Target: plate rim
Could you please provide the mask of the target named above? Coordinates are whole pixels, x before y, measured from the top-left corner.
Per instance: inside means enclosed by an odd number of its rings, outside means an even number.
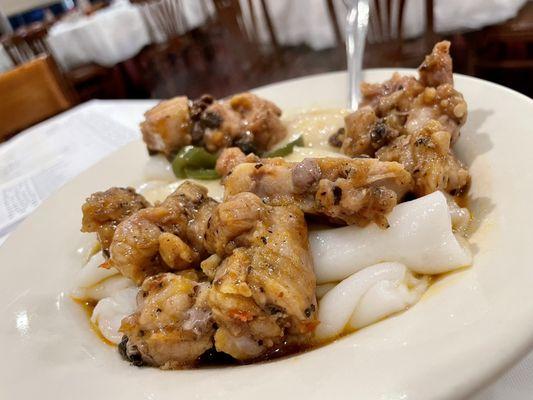
[[[121,148],[105,157],[96,164],[84,171],[61,187],[42,203],[30,216],[20,223],[7,239],[0,247],[0,254],[2,255],[8,251],[5,249],[11,247],[10,243],[15,240],[18,240],[19,232],[23,231],[27,225],[31,225],[33,215],[41,211],[42,205],[54,202],[56,198],[63,196],[63,192],[68,191],[70,187],[91,173],[94,168],[106,160],[115,157],[117,152],[126,151],[126,147],[131,147],[141,140],[140,139]],[[500,363],[499,367],[495,367],[492,374],[486,374],[484,378],[475,387],[467,388],[463,388],[463,394],[467,395],[473,393],[483,386],[485,383],[502,374],[512,365],[528,354],[523,351],[517,350],[513,356],[507,359],[505,363]],[[346,71],[338,71],[321,74],[316,74],[273,83],[249,90],[252,91],[258,91],[267,89],[272,90],[276,90],[276,86],[289,84],[314,78],[324,78],[336,75],[346,75]],[[503,89],[514,96],[518,95],[518,97],[522,102],[525,98],[530,106],[533,106],[533,100],[526,96],[514,90],[492,82],[477,78],[459,74],[453,74],[462,78],[486,85],[493,86],[500,90]],[[364,70],[367,72],[386,73],[389,71],[410,72],[408,73],[417,72],[413,69],[387,68],[378,68],[374,69]],[[530,332],[528,343],[523,343],[522,349],[533,347],[533,332]],[[341,340],[348,339],[347,336]]]

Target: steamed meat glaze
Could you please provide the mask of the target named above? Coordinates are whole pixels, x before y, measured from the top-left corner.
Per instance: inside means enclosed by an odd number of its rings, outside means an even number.
[[[472,262],[472,254],[459,235],[453,231],[460,231],[462,222],[460,218],[451,218],[456,213],[454,200],[448,201],[442,192],[435,192],[420,198],[400,204],[387,216],[390,225],[388,229],[384,230],[372,225],[362,228],[352,226],[314,230],[310,234],[310,246],[318,284],[340,281],[370,265],[385,262],[399,262],[408,266],[413,273],[432,275],[443,273],[468,265]]]
[[[116,229],[110,248],[110,265],[138,284],[142,283],[145,278],[159,272],[174,271],[197,267],[201,260],[207,255],[204,236],[209,218],[217,202],[207,196],[207,190],[203,187],[189,182],[185,182],[159,205],[139,210],[120,223]]]
[[[83,231],[97,233],[103,252],[92,257],[80,273],[75,299],[97,303],[91,319],[106,338],[118,345],[122,355],[136,365],[149,365],[167,369],[193,367],[210,355],[224,353],[241,362],[263,360],[323,343],[415,305],[427,288],[431,276],[469,265],[472,257],[462,237],[470,219],[469,211],[457,205],[452,196],[466,191],[470,177],[451,149],[467,116],[466,102],[454,87],[448,42],[438,43],[419,69],[419,78],[397,75],[382,84],[362,84],[364,97],[357,112],[347,115],[348,110],[316,110],[280,120],[281,111],[273,103],[246,92],[218,102],[208,95],[191,102],[185,96],[168,100],[148,111],[141,127],[149,151],[162,154],[152,158],[166,171],[144,187],[142,193],[151,203],[131,189],[114,188],[92,195],[83,207]],[[167,161],[190,144],[207,149],[192,149],[210,160],[207,171],[217,158],[216,170],[223,179],[206,182],[211,198],[202,181],[177,181]],[[326,225],[308,235],[305,215],[319,216]],[[286,157],[268,158],[274,149]],[[199,179],[216,176],[212,169],[209,174],[195,176]]]
[[[108,251],[110,245],[116,228],[119,223],[133,213],[149,206],[149,204],[142,195],[136,193],[133,188],[118,188],[114,187],[104,192],[96,192],[91,195],[82,206],[82,211],[83,215],[81,232],[96,232],[99,241],[103,250]]]
[[[395,73],[391,79],[381,84],[362,84],[361,88],[363,97],[358,110],[346,117],[344,135],[340,143],[342,152],[351,156],[367,155],[385,161],[395,161],[401,163],[412,175],[415,183],[414,192],[419,197],[437,190],[442,190],[453,193],[461,191],[468,185],[469,177],[467,169],[454,155],[451,147],[457,140],[467,117],[467,106],[462,94],[453,88],[452,62],[449,52],[449,42],[439,42],[419,67],[419,79]]]
[[[141,130],[149,151],[163,153],[166,157],[171,157],[181,148],[187,145],[201,146],[210,152],[214,153],[226,147],[237,146],[247,153],[267,150],[280,141],[287,135],[287,129],[280,119],[281,111],[274,103],[249,93],[244,93],[232,96],[229,100],[217,101],[209,95],[205,95],[196,100],[192,101],[183,96],[164,101],[160,103],[145,113],[145,119],[141,124]]]
[[[125,335],[119,347],[123,355],[137,365],[149,365],[161,367],[165,369],[179,368],[193,364],[199,356],[212,347],[212,338],[214,330],[211,314],[207,301],[210,284],[206,282],[202,282],[197,272],[191,271],[176,273],[162,273],[145,279],[137,296],[137,310],[122,321],[121,332]]]
[[[430,120],[423,128],[412,134],[398,137],[387,146],[383,147],[376,152],[376,156],[382,161],[396,161],[400,163],[411,173],[414,182],[413,193],[417,196],[423,196],[441,190],[450,193],[458,193],[466,187],[470,179],[467,168],[453,155],[450,146],[450,132],[443,129],[442,125],[437,120]]]
[[[121,330],[126,336],[122,344],[123,350],[130,360],[167,368],[174,368],[192,365],[203,352],[214,346],[217,351],[226,353],[238,360],[249,360],[288,346],[307,343],[317,324],[316,317],[315,279],[308,247],[307,230],[302,211],[295,207],[274,207],[266,205],[256,196],[250,193],[239,194],[218,205],[213,200],[207,199],[201,188],[187,182],[182,185],[160,205],[142,210],[122,222],[111,246],[111,265],[127,276],[142,284],[137,311],[123,321]],[[169,229],[180,244],[174,247],[177,254],[186,241],[192,244],[197,237],[195,263],[183,264],[180,269],[198,265],[199,255],[203,261],[200,266],[203,272],[180,272],[164,259],[161,238],[165,233],[160,229]],[[136,224],[139,219],[147,220],[151,226],[132,229],[131,224]],[[180,198],[179,205],[171,215],[163,211]],[[138,246],[123,249],[124,241],[132,238]],[[197,217],[181,225],[180,215],[193,215]],[[158,221],[146,217],[146,213],[156,213]],[[121,250],[120,257],[129,257],[125,263],[117,255],[117,248]],[[199,212],[206,213],[202,219],[197,216]],[[189,230],[195,231],[192,239]]]
[[[335,222],[363,225],[373,221],[386,228],[387,222],[385,217],[412,187],[411,175],[397,162],[383,162],[375,159],[363,158],[354,159],[338,158],[307,158],[297,163],[290,163],[281,158],[261,159],[252,155],[246,156],[236,148],[224,150],[217,164],[217,171],[225,176],[223,182],[226,196],[244,192],[251,192],[256,194],[268,204],[277,205],[295,204],[307,214],[322,215]]]
[[[242,193],[232,197],[217,207],[212,219],[208,239],[214,246],[217,256],[222,260],[215,271],[209,300],[218,329],[215,335],[215,348],[240,360],[252,359],[272,351],[296,344],[307,344],[317,324],[316,315],[315,278],[308,247],[307,228],[302,212],[295,206],[283,206],[273,207],[265,204],[256,196],[250,193]]]

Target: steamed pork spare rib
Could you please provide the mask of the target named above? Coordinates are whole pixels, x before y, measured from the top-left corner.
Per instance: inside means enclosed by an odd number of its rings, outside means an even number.
[[[439,42],[420,65],[417,77],[396,74],[382,83],[362,83],[362,99],[356,112],[342,111],[334,129],[298,132],[280,117],[282,112],[274,103],[250,93],[241,93],[219,101],[208,95],[192,100],[182,96],[161,102],[146,113],[140,129],[150,154],[166,168],[172,167],[171,178],[188,178],[192,180],[166,182],[156,197],[141,186],[142,195],[131,188],[113,188],[92,194],[82,206],[82,231],[96,234],[99,252],[88,261],[79,277],[78,291],[96,304],[92,319],[106,338],[118,345],[121,355],[133,364],[170,369],[192,368],[214,355],[245,363],[274,358],[325,343],[413,306],[432,283],[430,277],[470,265],[473,260],[465,236],[471,216],[455,197],[466,193],[471,179],[467,168],[456,156],[453,149],[468,115],[466,101],[454,85],[448,42]]]
[[[178,368],[193,365],[201,354],[212,347],[239,360],[251,360],[289,346],[304,345],[317,325],[316,317],[315,278],[308,247],[307,228],[303,214],[296,206],[268,206],[252,193],[242,193],[228,198],[225,202],[217,204],[206,196],[204,187],[185,182],[160,205],[139,210],[121,222],[111,246],[111,265],[142,285],[137,300],[138,310],[123,321],[121,329],[125,335],[121,348],[124,354],[134,362],[168,368]],[[165,234],[171,234],[180,241],[175,247],[192,256],[188,259],[179,253],[176,257],[165,257]],[[167,262],[178,258],[179,263]],[[130,237],[120,232],[131,232]]]

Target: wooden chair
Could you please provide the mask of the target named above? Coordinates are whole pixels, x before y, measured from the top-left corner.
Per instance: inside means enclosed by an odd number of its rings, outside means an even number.
[[[120,67],[116,66],[111,68],[107,68],[93,63],[73,68],[67,71],[61,71],[68,84],[76,90],[79,101],[85,101],[95,97],[122,98],[126,96],[126,90]],[[47,55],[53,58],[53,54],[46,40],[51,24],[41,23],[37,23],[19,30],[13,34],[2,38],[2,43],[14,65],[20,65],[42,55]]]
[[[140,9],[144,21],[150,36],[152,44],[143,50],[136,58],[139,72],[136,74],[142,76],[143,86],[152,87],[155,81],[168,78],[178,62],[182,60],[185,53],[190,44],[190,38],[188,34],[188,28],[183,9],[183,5],[181,0],[132,0]],[[172,78],[169,82],[172,86]]]
[[[69,108],[74,104],[72,94],[63,79],[53,59],[49,56],[41,56],[10,70],[0,74],[0,122],[0,141],[4,140],[19,131]]]
[[[516,17],[497,25],[490,26],[482,30],[465,35],[469,41],[469,46],[472,55],[469,73],[475,74],[480,69],[504,69],[508,70],[529,69],[533,69],[533,2],[528,1],[519,12]]]
[[[208,28],[212,26],[212,14],[206,2],[200,0],[200,7],[206,19],[206,26],[197,28],[191,30],[185,14],[182,0],[132,0],[133,3],[139,6],[146,26],[150,34],[152,43],[141,51],[128,66],[128,76],[135,86],[144,92],[156,97],[169,97],[182,92],[182,86],[179,82],[185,72],[191,77],[198,71],[207,71],[209,67],[209,62],[213,60],[215,51]]]
[[[247,87],[261,84],[265,76],[269,76],[285,64],[285,54],[279,43],[277,35],[268,7],[268,2],[264,0],[249,0],[245,3],[238,0],[214,0],[216,28],[220,37],[218,52],[220,57],[232,63],[232,74],[228,74],[227,80],[237,79],[240,83],[235,85]],[[262,28],[266,30],[267,35],[266,39],[261,37]],[[228,86],[234,86],[230,81]]]
[[[248,0],[248,5],[250,16],[250,34],[255,46],[261,48],[263,43],[261,43],[259,33],[260,29],[257,15],[262,15],[264,20],[263,23],[266,26],[269,39],[267,46],[279,59],[281,56],[281,48],[278,40],[277,35],[268,6],[265,0]]]
[[[188,31],[187,24],[181,0],[133,0],[132,3],[137,4],[140,8],[145,24],[149,32],[152,42],[159,42],[175,38],[181,36]]]
[[[533,2],[529,1],[522,8],[515,17],[499,24],[487,27],[481,30],[467,33],[463,35],[464,49],[466,56],[466,64],[465,73],[500,83],[510,87],[533,98]]]
[[[0,44],[3,46],[13,65],[20,65],[34,57],[32,50],[28,47],[23,39],[14,35],[6,34],[0,38]]]
[[[217,21],[221,29],[229,34],[233,47],[238,46],[240,50],[246,53],[249,58],[260,53],[268,55],[273,54],[279,58],[281,55],[281,50],[275,29],[268,7],[266,0],[247,0],[247,13],[245,13],[239,0],[214,0]],[[262,41],[260,33],[262,25],[265,27],[268,35],[268,41]]]
[[[434,0],[425,0],[425,7],[426,27],[421,37],[410,39],[404,38],[404,13],[407,0],[370,0],[370,12],[368,37],[372,39],[366,42],[364,67],[414,67],[418,65],[426,54],[430,51],[437,39],[434,29]],[[340,45],[345,46],[340,37],[340,29],[332,0],[327,0],[331,23],[337,39]],[[344,48],[338,50],[344,51]]]
[[[341,29],[339,25],[337,16],[334,4],[334,0],[326,0],[327,10],[328,8],[328,14],[335,38],[337,46],[343,46],[344,42],[343,37],[341,33]]]
[[[51,54],[51,52],[46,41],[48,25],[41,23],[37,23],[27,27],[25,27],[16,31],[15,33],[6,35],[1,38],[1,42],[14,65],[18,65],[26,62],[42,54]]]

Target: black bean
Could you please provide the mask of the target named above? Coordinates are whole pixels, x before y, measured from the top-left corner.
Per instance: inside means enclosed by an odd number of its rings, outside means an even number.
[[[194,122],[192,126],[191,133],[191,140],[193,145],[198,146],[202,146],[203,144],[203,140],[205,132],[205,130],[201,125],[199,122]]]
[[[339,204],[342,197],[342,190],[340,187],[336,186],[333,187],[334,205],[338,205]]]
[[[222,123],[223,119],[222,118],[218,113],[211,111],[206,111],[201,115],[200,120],[200,122],[201,126],[205,128],[216,129],[220,127]]]
[[[128,359],[127,354],[126,348],[128,341],[128,337],[125,335],[124,335],[121,340],[121,341],[118,346],[118,350],[120,355],[125,359]]]
[[[341,127],[334,133],[329,137],[328,141],[331,146],[336,147],[341,147],[345,137],[345,128]]]
[[[274,315],[278,313],[282,313],[283,311],[283,309],[282,308],[278,306],[273,304],[268,304],[267,307],[271,315]]]
[[[132,365],[139,367],[145,365],[145,363],[142,358],[142,356],[138,349],[136,345],[128,345],[128,341],[129,341],[128,337],[124,335],[118,347],[119,353],[124,359],[130,361]]]
[[[189,108],[190,113],[192,121],[197,121],[200,119],[201,115],[206,109],[210,105],[214,102],[214,98],[210,95],[202,95],[200,98],[195,100],[190,103]]]
[[[233,144],[234,146],[239,148],[244,154],[256,153],[257,152],[257,148],[255,147],[254,140],[254,136],[251,132],[247,131],[239,135],[238,139],[235,140]]]
[[[307,318],[311,317],[312,314],[315,310],[316,309],[314,304],[311,304],[309,307],[304,310],[305,315]]]

